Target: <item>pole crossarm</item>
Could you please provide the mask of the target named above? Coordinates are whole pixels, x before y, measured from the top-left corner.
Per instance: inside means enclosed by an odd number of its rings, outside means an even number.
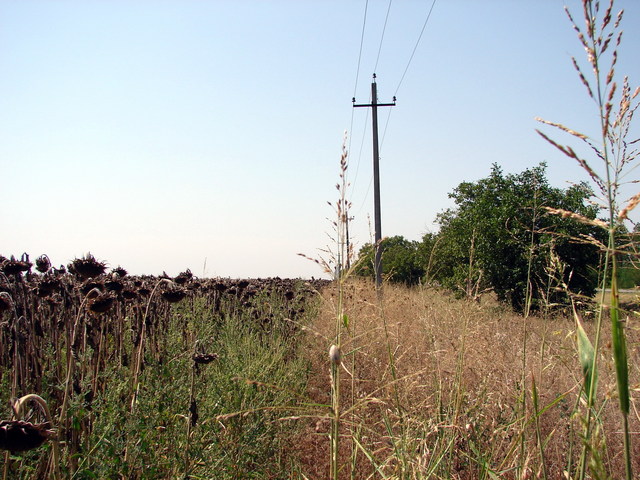
[[[381,107],[392,106],[396,106],[396,98],[394,95],[393,99],[394,97],[393,103],[386,103],[366,104],[356,104],[354,103],[353,107],[375,107],[373,106]],[[352,102],[355,102],[355,98],[353,98]]]

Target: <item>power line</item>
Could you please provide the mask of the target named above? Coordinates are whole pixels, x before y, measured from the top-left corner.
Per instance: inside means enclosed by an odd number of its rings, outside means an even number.
[[[365,137],[368,126],[368,120],[369,112],[367,109],[364,125],[364,129],[362,135],[362,139],[360,145],[358,157],[356,165],[356,169],[354,178],[352,182],[351,195],[353,195],[355,190],[355,184],[358,177],[359,169],[361,161],[364,145]]]
[[[361,204],[358,210],[357,211],[356,215],[359,215],[364,207],[368,200],[368,196],[373,182],[373,172],[370,177],[369,183]]]
[[[383,132],[382,139],[381,137],[380,149],[382,149],[386,135],[387,130],[389,123],[390,118],[392,110],[393,109],[389,109],[388,112],[387,118]]]
[[[418,47],[429,20],[434,7],[437,0],[433,0],[432,4],[428,12],[427,16],[423,25],[420,33],[406,67],[397,88],[396,89],[395,94],[396,96],[408,70],[412,60]],[[383,132],[380,148],[382,149],[384,142],[391,115],[392,109],[389,109],[388,113],[387,118]]]
[[[359,76],[359,71],[361,63],[362,51],[366,24],[368,5],[368,0],[366,0],[362,26],[360,44],[358,60],[356,75],[355,80],[353,96],[355,97]]]
[[[355,99],[358,78],[361,61],[367,11],[368,7],[368,0],[367,0],[365,6],[365,11],[361,36],[361,40],[356,79],[356,84],[354,87],[353,99]],[[374,71],[375,72],[377,68],[380,56],[389,15],[392,2],[392,0],[389,0],[389,2],[386,14],[378,50]],[[368,117],[368,109],[365,121],[365,126],[357,162],[355,175],[352,184],[355,185],[358,175],[361,157],[364,143],[364,139]],[[355,110],[352,108],[351,124],[351,128],[353,128],[353,122]],[[352,196],[355,189],[355,186],[352,186]],[[351,146],[351,137],[350,135],[349,150]],[[368,101],[372,101],[371,97]],[[368,194],[369,187],[367,191]]]
[[[433,1],[426,18],[419,36],[410,57],[399,83],[394,95],[396,95],[403,81],[411,63],[419,44],[427,25],[432,13],[434,7],[437,0],[433,0]]]
[[[354,85],[354,89],[353,96],[355,98],[358,83],[360,66],[361,64],[362,52],[366,25],[368,6],[368,0],[366,0],[363,18],[359,51],[358,60]],[[349,140],[347,149],[349,156],[351,153],[351,144],[353,136],[354,110],[355,109],[351,108],[351,117],[350,126],[348,134],[349,136]],[[357,178],[360,162],[362,151],[362,143],[360,149],[360,154],[358,160],[356,168],[356,174],[354,179],[354,183]],[[365,132],[366,130],[366,119],[365,121]],[[364,141],[364,132],[363,134],[363,143]]]
[[[431,16],[437,0],[433,0],[421,29],[421,30],[399,82],[394,95],[394,100],[405,78],[425,31]],[[389,0],[388,6],[381,36],[374,69],[374,73],[377,70],[391,7],[393,0]],[[356,84],[354,87],[354,97],[357,87],[357,83],[359,75],[364,37],[367,10],[368,6],[368,0],[365,6],[365,12],[361,36],[361,40],[356,79]],[[354,180],[354,184],[358,176],[359,167],[363,149],[364,142],[364,138],[366,131],[366,118],[365,120],[365,129],[360,147]],[[384,142],[390,121],[391,113],[391,109],[389,109],[381,141],[381,148]],[[373,177],[370,180],[364,196],[363,202],[358,211],[359,213],[364,206],[370,190]],[[352,116],[351,124],[353,127],[353,111]],[[351,135],[349,144],[351,146]],[[354,188],[352,185],[352,195]]]
[[[373,70],[374,74],[377,70],[377,68],[381,52],[382,47],[388,19],[392,2],[392,0],[389,0],[388,8],[387,10],[382,32],[378,51],[375,65]]]

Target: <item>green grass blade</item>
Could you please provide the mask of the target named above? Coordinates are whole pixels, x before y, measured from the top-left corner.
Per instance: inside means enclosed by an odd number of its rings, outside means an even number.
[[[619,396],[619,402],[621,411],[626,415],[628,415],[630,407],[627,352],[624,329],[619,317],[619,294],[617,284],[615,270],[611,282],[611,291],[610,312],[612,332],[612,343],[613,353],[617,377],[617,384]]]
[[[587,397],[593,379],[594,382],[594,392],[597,381],[597,374],[594,370],[594,348],[583,327],[579,316],[574,307],[574,317],[576,321],[577,335],[577,342],[579,359],[582,367],[584,378],[583,392]]]
[[[628,422],[628,417],[630,405],[627,353],[624,327],[620,321],[619,302],[619,293],[617,285],[617,264],[615,255],[612,259],[612,272],[611,287],[610,312],[612,331],[612,344],[614,360],[616,371],[618,393],[619,395],[619,405],[623,418],[625,460],[626,478],[630,480],[632,477],[630,437]]]

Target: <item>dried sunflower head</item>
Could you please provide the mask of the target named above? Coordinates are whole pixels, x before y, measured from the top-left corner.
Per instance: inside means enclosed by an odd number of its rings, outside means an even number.
[[[36,295],[43,298],[48,296],[54,293],[55,291],[60,289],[61,287],[60,279],[49,275],[44,275],[38,284],[35,290]]]
[[[83,295],[88,295],[93,289],[101,291],[104,289],[104,284],[100,281],[88,280],[80,286],[80,290]]]
[[[193,275],[189,268],[186,271],[182,272],[177,276],[174,279],[175,283],[180,284],[178,285],[183,285],[193,278]]]
[[[106,263],[96,260],[92,254],[88,253],[83,257],[79,258],[72,261],[68,266],[69,271],[75,275],[80,279],[86,279],[95,277],[103,274],[106,269]]]
[[[114,276],[117,277],[113,279],[105,282],[105,286],[109,291],[113,291],[117,293],[120,293],[124,288],[124,283],[118,278],[120,277]]]
[[[35,262],[36,266],[36,268],[39,272],[44,274],[45,273],[51,268],[51,262],[49,258],[46,254],[43,254],[38,257]]]
[[[123,298],[126,300],[132,300],[138,297],[138,293],[134,290],[130,288],[124,288],[121,293]]]
[[[88,309],[93,313],[99,314],[104,313],[110,310],[114,303],[115,297],[110,293],[102,293],[95,296],[89,300],[88,305]]]
[[[50,423],[34,424],[29,422],[16,420],[5,421],[0,421],[0,449],[8,450],[14,452],[19,452],[31,450],[37,448],[47,440],[54,437],[55,433],[50,427]]]
[[[218,358],[218,354],[197,353],[192,356],[193,361],[197,364],[208,364],[212,362]]]
[[[2,265],[1,269],[4,274],[9,275],[18,275],[29,270],[33,264],[29,262],[29,258],[27,254],[23,254],[21,260],[16,260],[13,254],[10,259],[5,261]]]
[[[146,286],[143,283],[143,285],[139,287],[137,291],[139,295],[144,296],[148,296],[151,294],[151,290]]]
[[[128,274],[127,270],[120,266],[116,267],[117,268],[112,269],[112,273],[116,274],[117,276],[122,278],[126,276]]]
[[[181,288],[176,287],[172,287],[165,290],[160,293],[163,299],[170,303],[175,303],[179,302],[185,298],[186,294],[185,290]]]

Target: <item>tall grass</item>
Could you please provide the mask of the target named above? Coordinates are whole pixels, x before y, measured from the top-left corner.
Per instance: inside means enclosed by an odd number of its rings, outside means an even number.
[[[383,325],[374,283],[352,279],[344,284],[345,314],[358,323],[358,335],[343,334],[344,352],[358,352],[358,369],[353,378],[343,370],[341,406],[340,478],[409,478],[413,479],[542,478],[553,478],[576,478],[579,472],[583,375],[576,353],[576,325],[570,316],[560,315],[545,319],[534,315],[523,318],[489,298],[483,298],[480,303],[456,299],[452,294],[429,288],[409,288],[385,284],[385,318],[397,371],[395,380],[391,374]],[[308,392],[317,403],[328,397],[326,343],[335,328],[334,304],[338,294],[336,285],[323,289],[324,305],[317,320],[312,325],[316,334],[307,336],[305,350],[312,362]],[[590,445],[597,449],[602,468],[615,479],[624,475],[623,443],[618,431],[614,402],[604,402],[598,410],[598,434]],[[327,478],[330,466],[329,423],[312,420],[297,455],[307,478]],[[607,392],[616,386],[613,360],[602,357],[598,382]],[[593,336],[596,323],[584,322],[585,336]],[[638,350],[629,353],[636,373],[640,360]],[[527,351],[523,353],[525,322],[527,326]],[[635,345],[640,339],[635,329],[630,340]],[[633,468],[639,468],[640,456],[632,459]],[[637,416],[633,418],[632,429],[640,426]],[[524,356],[526,368],[517,360]],[[402,418],[397,409],[398,401],[402,408]],[[352,443],[358,454],[354,457]]]
[[[583,0],[583,15],[585,27],[580,27],[567,9],[567,14],[587,55],[587,63],[592,76],[586,75],[576,59],[572,58],[573,64],[589,96],[595,103],[600,132],[598,137],[594,139],[561,124],[540,120],[543,122],[571,135],[595,153],[595,158],[591,160],[577,154],[573,148],[556,142],[540,131],[540,135],[564,154],[578,163],[588,174],[598,193],[602,208],[606,215],[606,222],[595,222],[608,232],[607,245],[599,245],[604,253],[600,305],[598,310],[593,359],[587,370],[587,410],[584,429],[585,442],[580,462],[579,479],[585,478],[589,452],[593,452],[592,437],[592,423],[596,398],[596,384],[599,352],[601,348],[601,327],[605,312],[610,316],[612,353],[615,365],[618,402],[622,421],[626,479],[632,479],[631,437],[628,422],[630,403],[628,357],[625,328],[626,322],[620,311],[618,284],[618,258],[625,250],[622,240],[628,214],[640,202],[640,194],[633,195],[622,207],[621,191],[629,171],[633,169],[639,152],[633,149],[634,140],[628,138],[634,113],[638,107],[637,97],[640,87],[632,93],[626,76],[623,80],[620,92],[616,81],[615,68],[622,39],[621,21],[623,17],[623,10],[614,18],[614,2],[611,0],[605,10],[601,10],[599,1]],[[572,216],[581,222],[595,223],[570,212],[553,211],[566,216]],[[610,289],[610,302],[605,306],[605,292]],[[614,105],[617,100],[617,112]]]
[[[629,313],[621,308],[617,283],[618,257],[633,244],[623,245],[623,222],[640,201],[639,193],[620,206],[620,190],[638,152],[626,138],[637,103],[625,77],[619,100],[619,110],[614,113],[612,103],[615,96],[614,68],[622,35],[618,33],[622,12],[613,23],[613,1],[603,13],[597,1],[583,0],[583,12],[588,31],[584,34],[569,14],[596,78],[593,89],[574,58],[573,63],[598,110],[601,127],[600,143],[561,124],[542,121],[586,143],[602,163],[602,173],[568,146],[560,145],[539,131],[546,140],[584,167],[600,193],[608,221],[586,219],[572,212],[548,209],[550,214],[558,214],[607,229],[608,244],[597,244],[603,251],[602,291],[595,323],[583,324],[575,307],[572,320],[552,317],[551,305],[544,306],[548,323],[531,315],[528,293],[525,318],[504,319],[505,311],[491,305],[457,304],[438,290],[420,288],[372,297],[371,285],[350,281],[348,272],[338,267],[334,289],[325,290],[326,304],[331,306],[328,323],[321,317],[315,328],[323,333],[312,338],[336,338],[331,348],[331,414],[329,460],[329,477],[336,480],[343,471],[352,478],[586,478],[588,469],[595,478],[624,475],[630,480],[634,468],[629,421],[631,398],[624,315]],[[335,226],[338,251],[343,244],[346,164],[343,152]],[[600,404],[596,405],[596,380],[608,387],[616,385],[622,433],[619,437],[611,415],[610,389]],[[354,360],[349,383],[342,383],[340,372],[342,350]],[[611,343],[603,348],[600,330],[606,313],[611,321]],[[556,273],[568,267],[550,258],[549,293]],[[606,52],[611,55],[607,79],[601,78],[600,67]],[[351,452],[343,452],[339,438],[351,437]],[[612,364],[602,356],[610,347]],[[610,304],[605,305],[605,290],[610,290]],[[521,358],[519,369],[512,367],[513,359]],[[605,368],[610,365],[616,376],[611,378]],[[598,242],[591,238],[578,238],[583,242]],[[396,313],[392,304],[403,305]],[[358,324],[358,333],[348,327]],[[348,454],[351,461],[339,463]]]

